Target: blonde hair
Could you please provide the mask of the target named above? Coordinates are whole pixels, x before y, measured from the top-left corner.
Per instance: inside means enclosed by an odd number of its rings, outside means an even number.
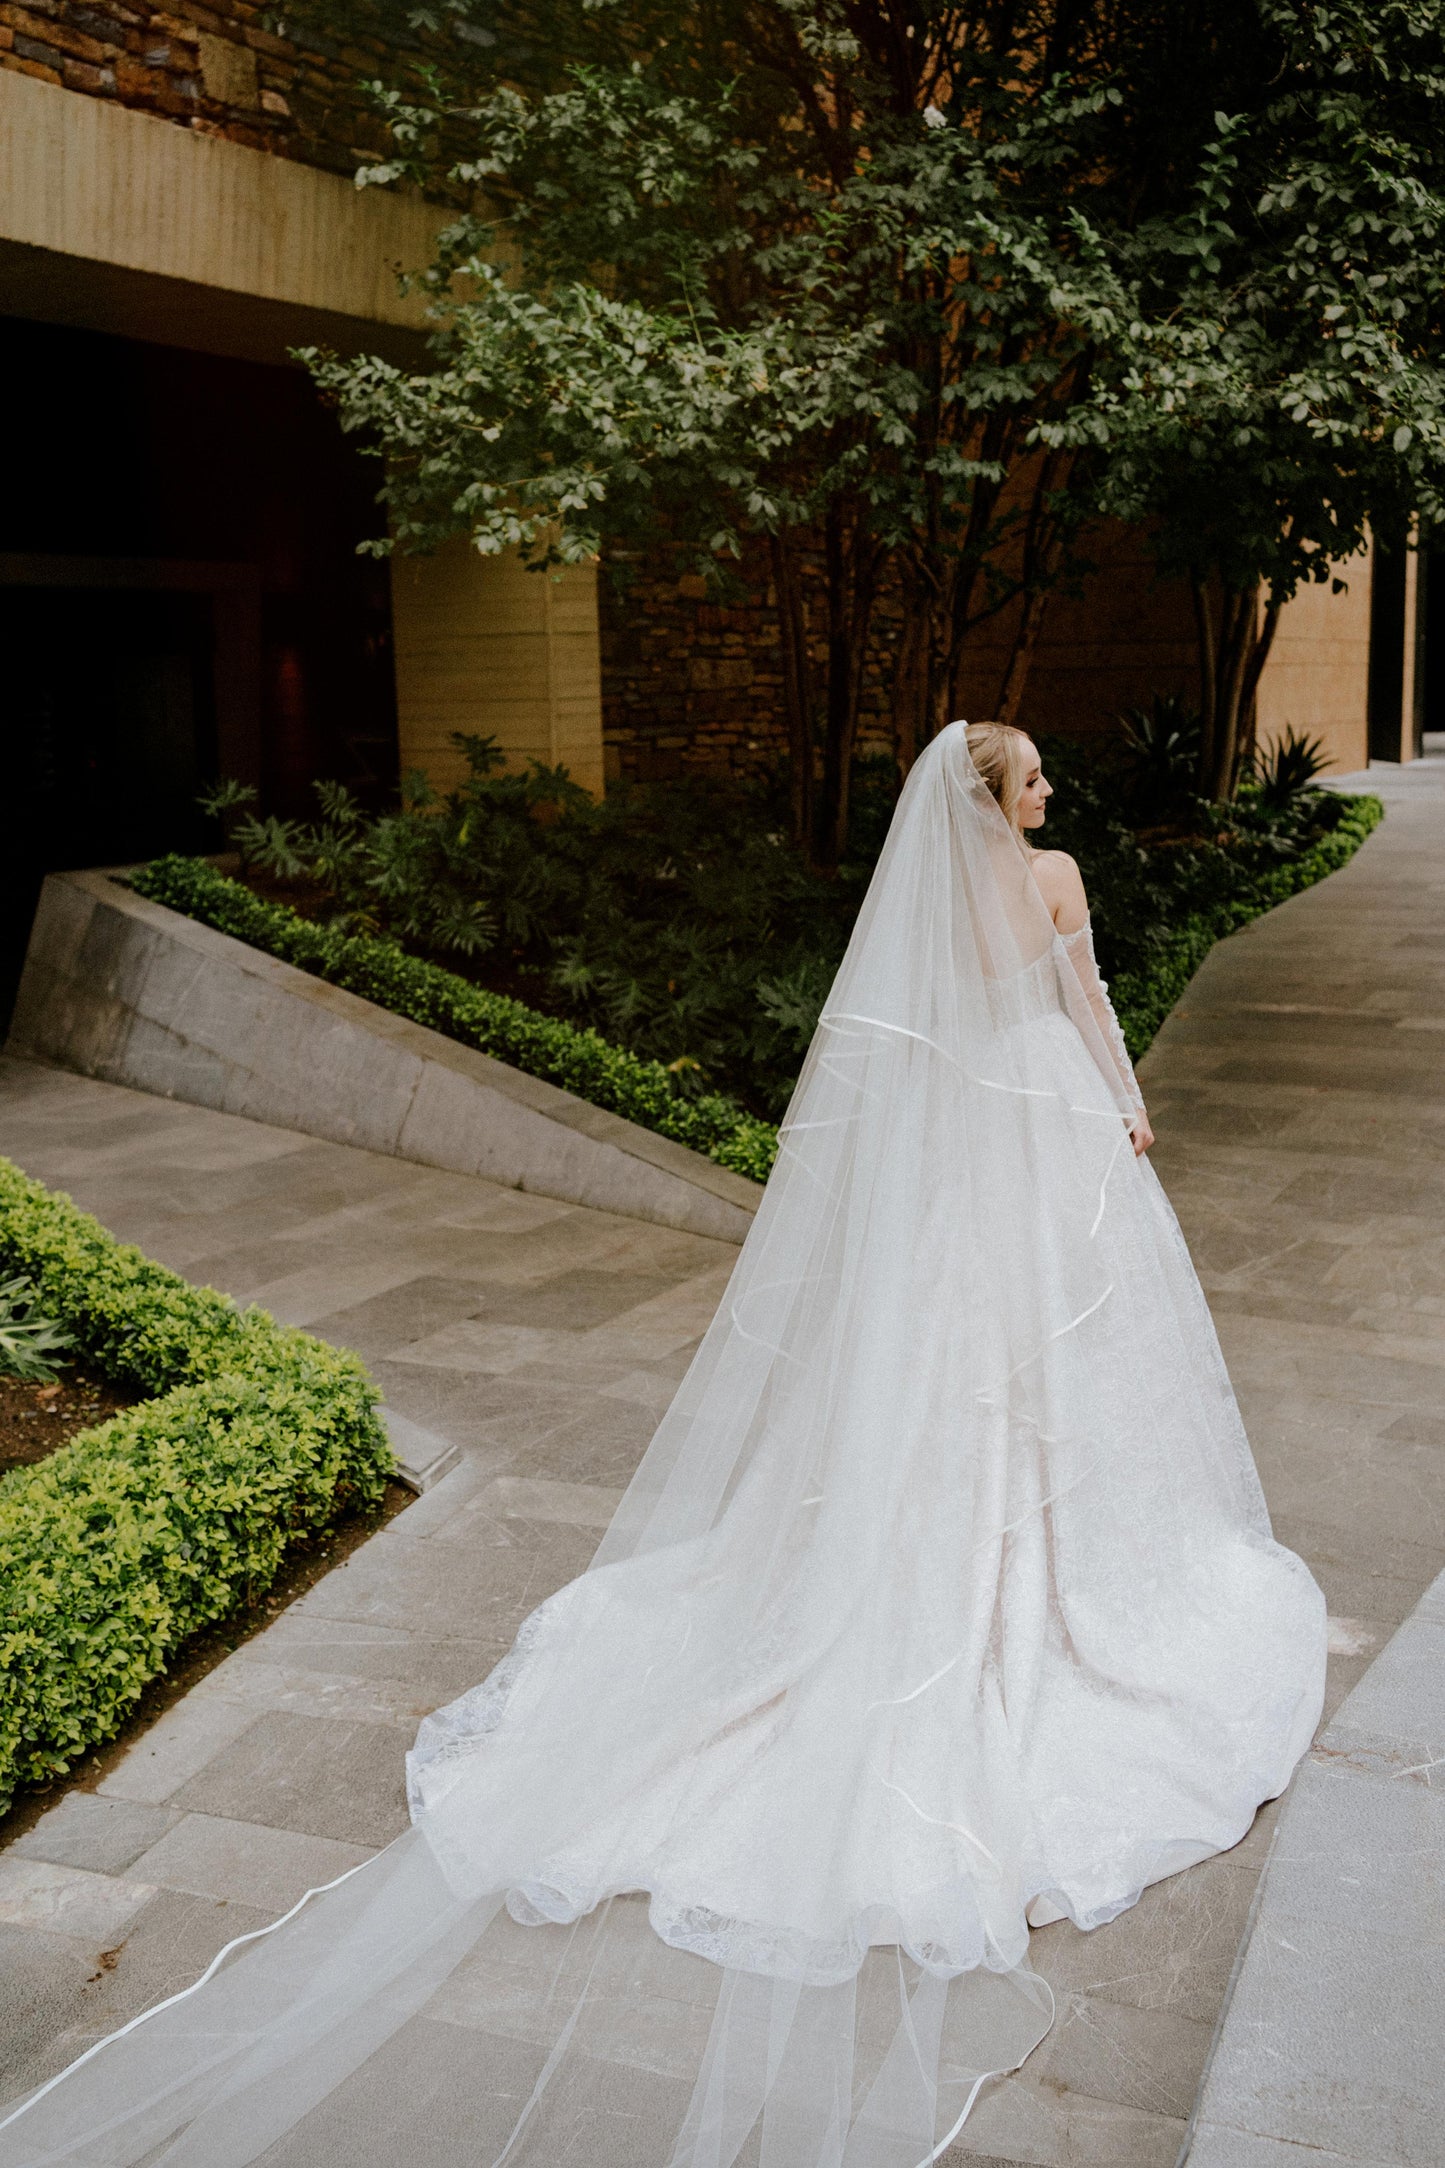
[[[966,725],[966,740],[969,753],[979,773],[1016,834],[1023,840],[1018,818],[1018,809],[1029,766],[1027,754],[1032,742],[1025,732],[1014,726],[989,720]]]

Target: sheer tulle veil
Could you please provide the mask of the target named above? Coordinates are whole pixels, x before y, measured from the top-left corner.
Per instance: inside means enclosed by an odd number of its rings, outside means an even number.
[[[667,2168],[917,2168],[941,2154],[987,2076],[1017,2068],[1050,2026],[1051,1997],[1027,1966],[1029,1903],[1099,1925],[1159,1876],[1239,1838],[1259,1799],[1281,1788],[1315,1721],[1324,1630],[1317,1590],[1274,1541],[1209,1321],[1167,1204],[1126,1138],[1136,1099],[1094,992],[1055,931],[1025,857],[952,724],[917,761],[784,1121],[779,1159],[721,1306],[588,1571],[540,1606],[492,1677],[423,1724],[408,1768],[413,1827],[375,1859],[220,1961],[204,1982],[96,2048],[0,2128],[0,2168],[49,2162],[441,2168],[499,2163]]]

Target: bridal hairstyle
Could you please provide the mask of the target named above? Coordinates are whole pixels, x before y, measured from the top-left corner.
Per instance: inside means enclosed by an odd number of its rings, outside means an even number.
[[[1199,1529],[1222,1528],[1263,1576],[1269,1527],[1218,1353],[1161,1365],[1131,1324],[1159,1261],[1118,1194],[1140,1180],[1121,1119],[1134,1107],[1006,819],[955,722],[916,761],[780,1133],[779,1159],[720,1301],[702,1287],[650,1327],[670,1349],[712,1320],[588,1568],[532,1612],[497,1670],[423,1724],[408,1765],[413,1827],[181,1994],[95,2048],[0,2126],[0,2168],[243,2168],[395,2168],[591,2168],[920,2168],[944,2151],[987,2076],[1015,2068],[1050,2028],[1053,1997],[1028,1967],[1025,1907],[1041,1891],[1085,1928],[1115,1915],[1149,1882],[1239,1838],[1259,1798],[1284,1787],[1297,1745],[1256,1736],[1255,1701],[1224,1685],[1270,1667],[1255,1603],[1197,1599]],[[455,1585],[480,1641],[527,1580],[483,1493]],[[1169,1741],[1191,1722],[1224,1804],[1172,1785]],[[1198,1685],[1196,1716],[1168,1698],[1179,1677]]]
[[[1024,841],[1018,819],[1018,809],[1028,767],[1024,749],[1031,743],[1026,733],[1014,726],[993,720],[985,720],[965,725],[967,749],[975,767],[998,804],[1014,833]]]

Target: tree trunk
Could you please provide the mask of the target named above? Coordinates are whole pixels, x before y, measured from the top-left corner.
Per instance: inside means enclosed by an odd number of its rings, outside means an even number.
[[[1032,661],[1044,620],[1049,599],[1049,589],[1037,587],[1026,592],[1020,624],[1016,633],[1002,685],[994,710],[994,718],[1000,722],[1016,725]]]
[[[953,618],[948,678],[954,713],[960,713],[963,705],[961,682],[967,639],[980,624],[996,616],[1020,595],[1023,607],[1002,683],[992,711],[994,718],[1016,724],[1032,663],[1067,543],[1068,525],[1060,503],[1076,463],[1075,452],[1055,449],[1038,459],[1027,492],[1010,516],[1016,520],[1022,514],[1017,573],[1013,584],[985,594],[982,607],[973,607],[982,578],[982,560],[988,552],[1004,494],[999,486],[976,483],[969,518],[969,530],[954,579]],[[1001,456],[1004,445],[983,448]]]
[[[945,621],[942,628],[945,655],[944,680],[945,696],[950,719],[962,717],[964,702],[962,679],[968,637],[989,612],[973,613],[973,601],[980,584],[982,572],[979,538],[987,536],[999,493],[995,487],[977,483],[974,490],[965,537],[949,582],[947,601],[940,609]]]
[[[901,781],[905,779],[917,755],[949,719],[947,703],[948,677],[946,661],[952,599],[946,583],[942,590],[927,568],[916,564],[904,570],[904,615],[894,667],[892,691],[892,717],[895,752]]]
[[[1201,794],[1215,801],[1232,801],[1253,748],[1254,713],[1258,684],[1277,629],[1281,605],[1272,594],[1261,618],[1260,605],[1263,583],[1257,581],[1242,590],[1226,590],[1221,597],[1217,626],[1206,582],[1196,575],[1193,585],[1200,668],[1201,741],[1198,783]]]
[[[905,579],[903,616],[894,668],[891,707],[894,748],[900,781],[905,780],[927,735],[926,724],[929,649],[931,645],[931,611],[915,580]]]
[[[825,703],[822,771],[814,825],[814,862],[821,871],[835,871],[846,847],[850,806],[851,771],[856,740],[868,636],[877,577],[877,555],[863,533],[856,509],[835,503],[828,509],[824,529],[828,615],[828,674]]]
[[[1282,601],[1271,592],[1246,670],[1242,707],[1243,724],[1233,789],[1237,790],[1239,780],[1252,764],[1257,750],[1257,694],[1259,682],[1273,644],[1282,606]]]
[[[790,814],[792,841],[811,857],[814,842],[815,796],[813,726],[814,693],[806,611],[793,539],[787,530],[769,536],[782,658],[785,715],[789,750]]]
[[[1063,547],[1058,499],[1076,464],[1072,452],[1053,450],[1042,460],[1035,475],[1024,532],[1020,577],[1024,604],[995,710],[996,720],[1016,725],[1030,669],[1044,622]]]
[[[1194,607],[1200,682],[1200,746],[1196,785],[1201,794],[1207,794],[1214,769],[1216,690],[1216,661],[1213,616],[1207,580],[1196,572],[1191,582]]]

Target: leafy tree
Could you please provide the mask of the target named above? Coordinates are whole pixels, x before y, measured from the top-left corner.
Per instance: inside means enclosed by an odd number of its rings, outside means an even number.
[[[1284,604],[1306,581],[1341,580],[1338,569],[1376,530],[1437,524],[1445,511],[1445,376],[1439,362],[1445,303],[1445,7],[1440,0],[1321,0],[1302,6],[1264,0],[1260,18],[1279,55],[1257,109],[1218,111],[1192,200],[1179,214],[1143,222],[1116,257],[1120,277],[1137,289],[1141,303],[1095,380],[1111,448],[1102,501],[1125,517],[1150,519],[1162,568],[1188,577],[1195,597],[1203,693],[1199,787],[1209,798],[1231,797],[1250,756],[1253,699]]]
[[[396,148],[369,179],[414,178],[466,203],[425,278],[438,324],[429,372],[316,357],[317,377],[385,461],[392,540],[407,549],[465,532],[485,552],[516,546],[540,569],[597,555],[607,540],[679,540],[716,582],[748,547],[769,552],[783,663],[795,834],[826,867],[841,853],[870,626],[885,581],[904,601],[892,696],[900,761],[955,707],[966,643],[982,622],[1015,605],[1002,712],[1016,712],[1047,594],[1077,558],[1084,516],[1100,509],[1151,522],[1162,569],[1187,576],[1196,600],[1202,691],[1200,789],[1228,796],[1247,758],[1253,698],[1284,600],[1358,548],[1371,524],[1435,515],[1439,375],[1433,359],[1442,279],[1439,123],[1443,0],[1262,0],[1181,10],[1170,0],[695,0],[463,0],[463,12],[407,19],[430,40],[431,72],[377,88]],[[385,14],[411,0],[299,0],[313,12]]]
[[[841,853],[868,639],[880,586],[896,580],[905,606],[893,704],[901,761],[953,708],[966,642],[986,618],[1021,604],[1003,709],[1016,710],[1044,598],[1070,561],[1091,469],[1118,421],[1098,396],[1098,369],[1135,314],[1136,262],[1103,238],[1180,211],[1222,84],[1244,96],[1259,58],[1237,8],[1179,10],[1172,0],[957,0],[466,0],[465,12],[431,22],[434,63],[425,91],[380,85],[396,153],[364,179],[416,179],[469,198],[426,277],[437,325],[430,372],[313,356],[317,378],[387,463],[386,496],[395,546],[427,548],[460,531],[485,552],[516,546],[539,568],[595,557],[607,539],[670,536],[688,545],[714,581],[750,545],[768,550],[783,657],[794,833],[826,867]],[[1134,440],[1134,473],[1143,491],[1143,439]],[[308,0],[335,13],[358,0]]]

